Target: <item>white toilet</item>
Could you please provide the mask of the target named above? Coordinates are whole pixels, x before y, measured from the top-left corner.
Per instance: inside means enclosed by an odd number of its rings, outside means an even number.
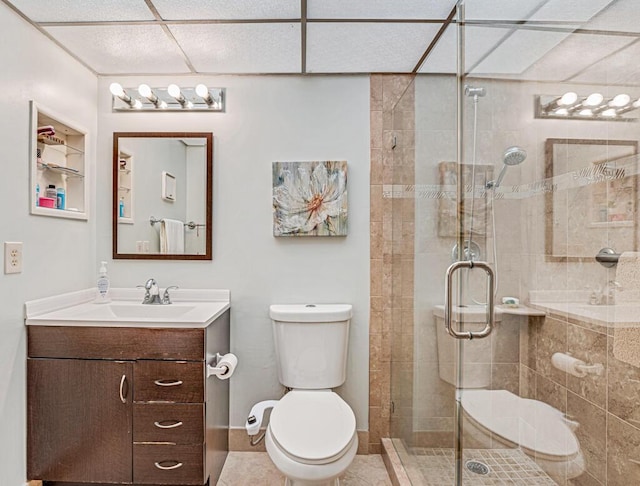
[[[568,421],[559,410],[541,401],[522,398],[506,390],[490,390],[492,355],[497,349],[492,348],[490,338],[465,341],[463,384],[461,399],[463,411],[463,427],[465,435],[472,438],[484,448],[519,448],[533,459],[551,478],[564,484],[564,478],[570,479],[581,475],[586,468],[578,439],[572,430],[579,424]],[[439,373],[441,379],[455,386],[456,368],[456,340],[448,335],[444,327],[444,306],[439,305],[434,310],[437,332]],[[466,330],[479,330],[484,327],[485,317],[484,305],[455,308],[452,317],[457,327],[459,322],[464,321]],[[500,332],[501,314],[495,313],[496,327],[493,332]]]
[[[274,464],[287,478],[286,484],[291,486],[314,485],[339,485],[338,477],[344,473],[354,459],[358,446],[355,416],[348,404],[331,390],[345,382],[349,327],[352,310],[352,305],[271,305],[270,311],[273,327],[279,380],[281,384],[291,389],[282,399],[260,402],[253,407],[246,425],[249,435],[255,435],[259,429],[264,411],[272,407],[270,419],[265,438],[267,452]]]

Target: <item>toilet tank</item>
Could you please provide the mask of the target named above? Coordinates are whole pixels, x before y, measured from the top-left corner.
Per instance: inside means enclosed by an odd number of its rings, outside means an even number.
[[[334,388],[343,384],[346,378],[349,326],[352,313],[352,306],[347,304],[298,304],[296,305],[270,305],[270,316],[272,320],[279,382],[285,386],[298,389],[323,389]]]
[[[503,315],[499,312],[495,312],[494,319],[496,326],[488,337],[484,338],[464,341],[464,360],[462,384],[462,388],[488,388],[491,384],[491,377],[493,356],[492,337],[498,331],[497,326]],[[439,375],[442,380],[456,386],[457,364],[457,348],[458,340],[448,334],[444,324],[444,305],[435,305],[433,313],[436,327]],[[477,305],[462,307],[454,307],[452,315],[454,329],[462,329],[476,332],[482,330],[486,324],[486,313],[485,306]]]

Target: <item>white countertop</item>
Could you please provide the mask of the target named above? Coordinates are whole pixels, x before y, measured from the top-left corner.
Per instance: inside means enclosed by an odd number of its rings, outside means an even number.
[[[531,302],[531,306],[544,311],[548,314],[555,314],[561,317],[571,318],[592,324],[609,328],[640,327],[640,303],[629,303],[610,305],[592,305],[584,303],[558,302]]]
[[[132,327],[175,328],[204,328],[230,308],[230,292],[226,290],[200,289],[176,289],[171,292],[172,304],[163,305],[153,304],[141,304],[144,294],[144,289],[114,288],[110,290],[111,303],[94,303],[96,289],[87,289],[31,301],[25,303],[25,325],[58,326]]]

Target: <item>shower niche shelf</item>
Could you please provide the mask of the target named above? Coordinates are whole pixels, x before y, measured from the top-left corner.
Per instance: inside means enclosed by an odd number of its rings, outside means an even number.
[[[87,131],[47,108],[31,100],[30,105],[30,192],[31,196],[30,212],[35,215],[84,220],[88,219],[87,185],[85,152],[87,145]],[[45,190],[51,185],[64,190],[64,206],[58,208],[59,197],[52,207],[44,206],[52,201],[39,199],[46,197]]]

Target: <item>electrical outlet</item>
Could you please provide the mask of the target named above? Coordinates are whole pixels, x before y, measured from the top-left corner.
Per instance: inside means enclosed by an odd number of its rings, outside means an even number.
[[[23,249],[23,242],[4,242],[4,274],[22,273]]]

